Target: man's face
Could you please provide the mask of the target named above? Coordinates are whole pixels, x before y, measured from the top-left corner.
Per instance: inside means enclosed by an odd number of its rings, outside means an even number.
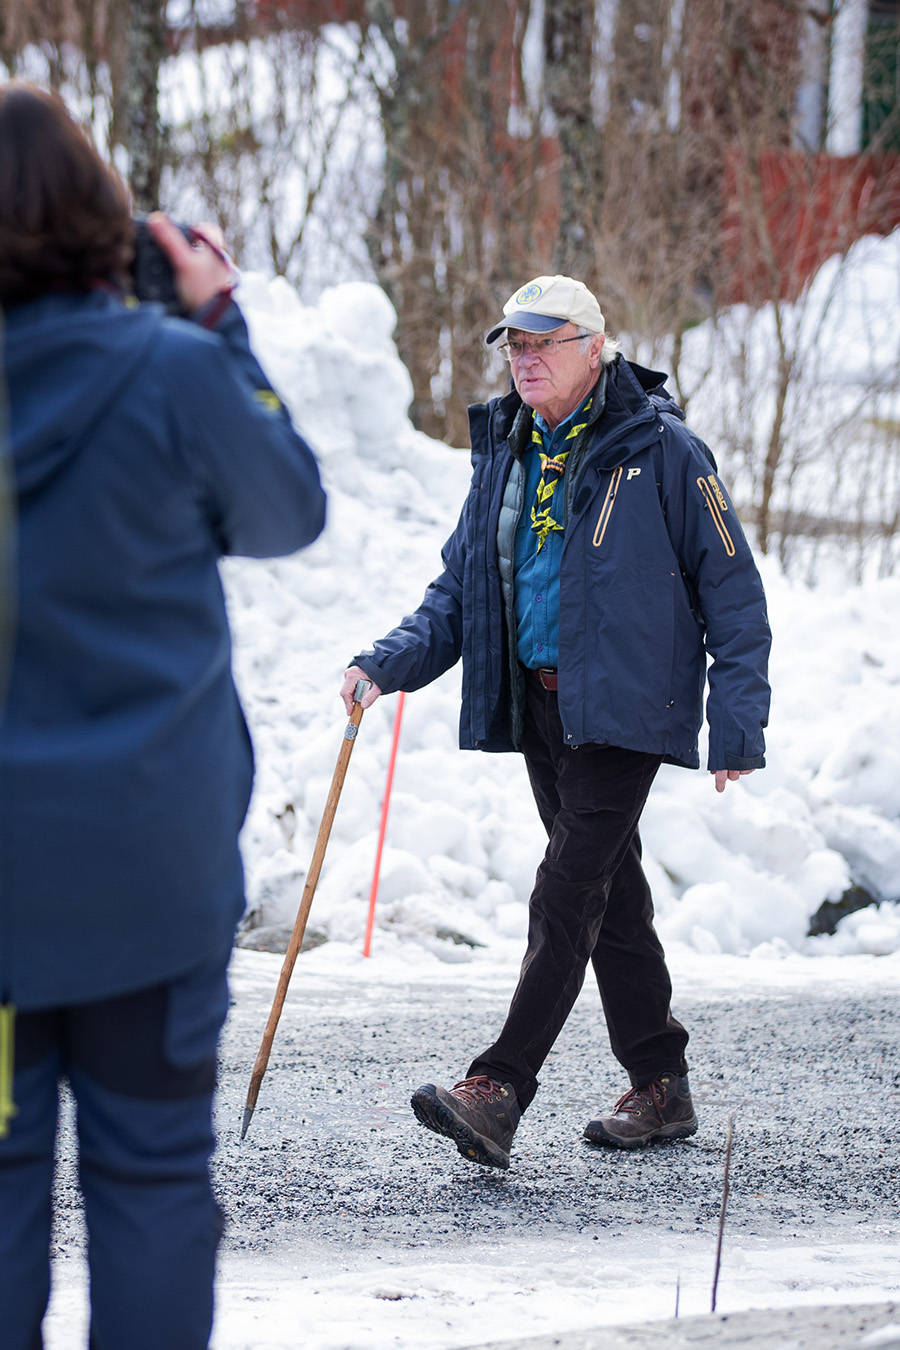
[[[580,404],[596,382],[605,337],[601,333],[580,341],[563,341],[575,337],[578,331],[574,323],[567,324],[548,333],[531,333],[516,329],[508,329],[507,340],[526,344],[523,354],[511,361],[511,371],[515,386],[524,403],[540,413],[552,430]],[[559,344],[542,351],[540,344],[547,338],[553,338]]]

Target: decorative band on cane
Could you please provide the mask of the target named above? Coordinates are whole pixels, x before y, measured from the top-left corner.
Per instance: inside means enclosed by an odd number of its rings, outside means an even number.
[[[351,740],[355,739],[358,733],[358,727],[352,723],[348,723],[344,732],[343,738],[347,740]]]

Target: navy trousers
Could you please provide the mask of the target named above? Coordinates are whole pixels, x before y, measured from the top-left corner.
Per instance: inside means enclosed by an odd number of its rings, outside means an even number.
[[[482,1074],[512,1084],[523,1111],[532,1102],[538,1086],[538,1073],[578,997],[589,961],[597,979],[612,1051],[628,1073],[632,1086],[644,1086],[666,1071],[686,1074],[687,1031],[670,1013],[671,982],[653,922],[652,898],[642,867],[638,822],[662,758],[611,746],[586,745],[566,747],[555,691],[545,690],[537,677],[529,672],[522,748],[538,810],[549,837],[530,901],[528,942],[520,976],[504,1026],[497,1040],[472,1063],[467,1075]]]
[[[42,1350],[41,1326],[50,1293],[51,1192],[60,1077],[67,1076],[76,1102],[80,1176],[88,1233],[92,1350],[206,1350],[212,1326],[215,1259],[222,1221],[211,1191],[208,1164],[214,1143],[211,1119],[218,1037],[227,1009],[226,956],[172,982],[92,1004],[19,1014],[16,1023],[15,1115],[0,1150],[0,1336],[4,1350]]]

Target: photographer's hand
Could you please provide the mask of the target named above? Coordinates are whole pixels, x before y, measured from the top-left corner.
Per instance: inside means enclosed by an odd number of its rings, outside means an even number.
[[[217,226],[207,223],[194,228],[194,243],[189,243],[182,232],[163,213],[153,212],[147,219],[148,226],[156,243],[165,254],[173,268],[176,289],[180,300],[189,313],[197,311],[218,295],[230,293],[237,280],[235,269],[224,248],[224,237]]]

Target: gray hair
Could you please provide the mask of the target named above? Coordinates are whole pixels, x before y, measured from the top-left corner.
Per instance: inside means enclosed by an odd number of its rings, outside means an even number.
[[[601,365],[609,365],[615,360],[621,349],[620,341],[604,332],[605,341],[601,353]],[[577,335],[587,340],[597,336],[596,332],[579,326]],[[581,350],[586,350],[586,344],[581,347]]]

